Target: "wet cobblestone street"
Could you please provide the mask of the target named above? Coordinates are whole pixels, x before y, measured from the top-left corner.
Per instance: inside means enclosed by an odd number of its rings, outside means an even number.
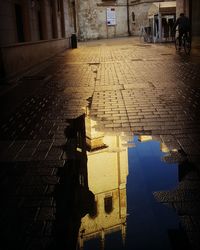
[[[65,131],[70,127],[70,121],[86,113],[95,121],[95,130],[108,134],[125,135],[129,138],[135,136],[150,136],[168,148],[168,155],[163,158],[165,162],[179,164],[180,172],[177,189],[153,192],[155,197],[160,203],[167,204],[175,210],[179,216],[182,228],[187,236],[190,247],[181,249],[196,250],[200,248],[200,181],[199,177],[200,165],[200,52],[194,49],[191,55],[187,56],[182,53],[176,53],[173,44],[143,44],[136,38],[120,38],[122,39],[102,40],[80,43],[78,49],[72,49],[61,53],[47,63],[27,73],[12,83],[12,87],[1,89],[0,158],[0,186],[1,200],[0,227],[3,250],[13,249],[28,250],[53,249],[53,240],[56,209],[55,189],[62,179],[60,174],[67,160],[81,157],[74,152],[73,133]],[[66,196],[71,197],[70,185],[66,185]],[[54,249],[74,249],[60,246]],[[81,221],[76,216],[78,226]],[[85,162],[84,154],[80,161]],[[67,141],[71,145],[66,149]]]

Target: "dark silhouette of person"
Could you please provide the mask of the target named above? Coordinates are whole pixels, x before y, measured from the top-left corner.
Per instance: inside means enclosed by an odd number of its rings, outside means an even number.
[[[179,17],[176,21],[174,25],[173,30],[175,30],[178,25],[179,38],[178,36],[179,40],[179,49],[181,48],[182,42],[182,38],[185,33],[187,39],[188,35],[188,32],[190,32],[190,25],[189,18],[184,15],[184,13],[181,13]]]

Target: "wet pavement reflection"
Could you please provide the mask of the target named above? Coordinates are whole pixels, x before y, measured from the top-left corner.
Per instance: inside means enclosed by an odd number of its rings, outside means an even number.
[[[42,67],[38,65],[38,70],[28,71],[1,93],[0,151],[0,192],[1,196],[0,217],[1,244],[4,250],[11,249],[29,250],[120,249],[144,249],[200,250],[200,244],[200,121],[199,117],[200,105],[200,59],[194,50],[188,58],[176,53],[172,44],[154,44],[146,46],[133,37],[83,42],[77,50],[68,50],[58,55]]]
[[[177,153],[176,147],[169,150],[165,144],[154,137],[145,135],[135,136],[130,133],[107,133],[96,129],[97,122],[88,115],[82,115],[76,119],[68,121],[68,126],[65,131],[66,139],[66,143],[63,147],[65,154],[65,164],[59,173],[60,181],[56,188],[55,195],[56,206],[55,235],[55,239],[56,249],[82,249],[86,250],[99,249],[152,249],[157,250],[164,249],[168,250],[179,249],[190,249],[187,237],[175,208],[170,202],[166,195],[177,188],[181,180],[187,173],[187,161],[181,164],[175,163],[169,164],[167,158],[170,151]]]

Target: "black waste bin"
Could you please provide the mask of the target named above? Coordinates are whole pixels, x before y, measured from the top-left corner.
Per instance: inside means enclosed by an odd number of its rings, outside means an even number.
[[[71,37],[71,48],[77,48],[77,39],[76,34],[72,34]]]

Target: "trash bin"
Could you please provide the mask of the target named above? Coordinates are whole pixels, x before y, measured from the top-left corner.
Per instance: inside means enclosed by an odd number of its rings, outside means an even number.
[[[77,48],[77,38],[75,33],[71,35],[71,48]]]

